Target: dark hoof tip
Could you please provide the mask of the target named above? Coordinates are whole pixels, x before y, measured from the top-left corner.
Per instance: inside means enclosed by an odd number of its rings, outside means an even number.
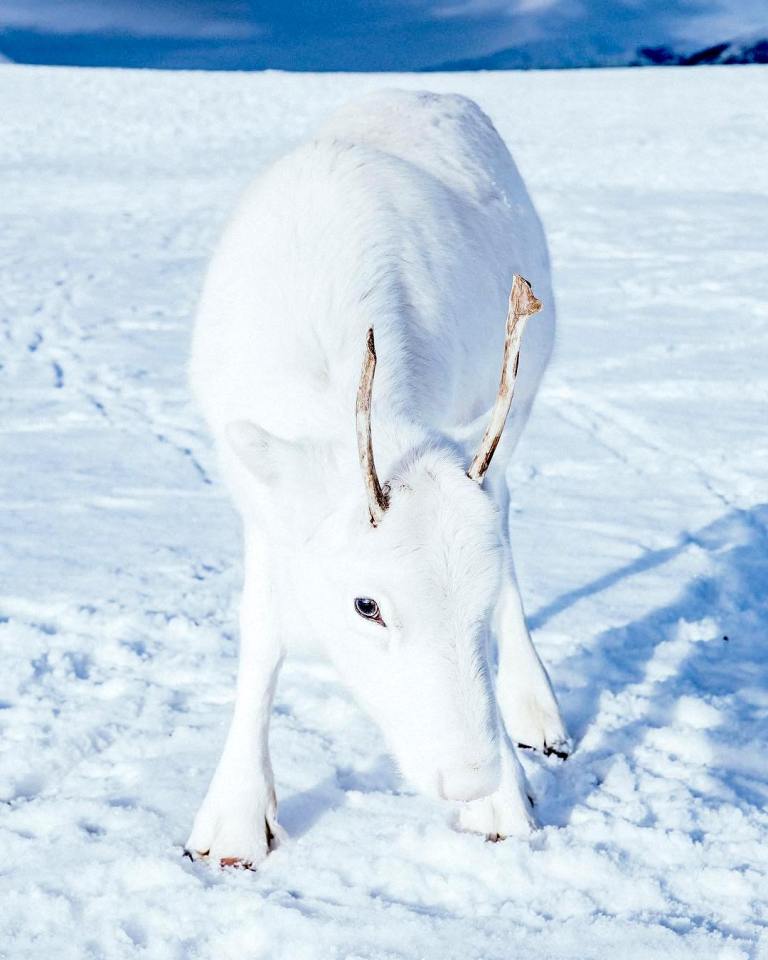
[[[220,859],[220,868],[229,868],[241,870],[253,870],[253,864],[249,861],[243,860],[237,857],[225,857]]]
[[[554,756],[562,760],[566,760],[570,755],[569,751],[558,749],[558,748],[545,743],[542,752],[544,756]],[[517,747],[522,750],[528,750],[537,752],[538,748],[532,746],[518,741]]]
[[[194,851],[184,848],[182,856],[192,862],[198,862],[207,858],[210,851]]]

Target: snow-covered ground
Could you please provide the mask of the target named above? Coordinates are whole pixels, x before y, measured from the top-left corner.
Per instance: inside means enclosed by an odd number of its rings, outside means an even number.
[[[0,67],[0,436],[0,723],[0,958],[175,958],[556,960],[768,958],[768,486],[768,68],[414,76],[204,75],[85,71]],[[569,761],[525,756],[544,827],[532,841],[491,844],[451,829],[447,809],[400,784],[376,731],[324,665],[289,662],[277,693],[272,739],[282,821],[293,837],[257,873],[219,872],[181,858],[181,847],[220,750],[232,702],[239,561],[238,527],[217,480],[209,445],[188,395],[184,372],[192,312],[204,265],[228,210],[250,175],[350,95],[385,84],[462,91],[481,102],[512,147],[549,230],[561,321],[558,350],[510,478],[517,561],[531,621],[579,747]]]

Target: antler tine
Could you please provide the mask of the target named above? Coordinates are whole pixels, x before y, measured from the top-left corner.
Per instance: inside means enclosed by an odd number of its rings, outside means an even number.
[[[376,355],[373,328],[368,329],[366,341],[366,347],[356,401],[356,428],[359,457],[367,496],[371,524],[376,527],[381,521],[389,505],[389,497],[380,484],[376,471],[373,454],[371,423],[371,407],[373,382],[377,359]]]
[[[467,472],[469,478],[481,484],[502,435],[513,397],[516,378],[518,371],[521,341],[527,320],[542,309],[542,304],[534,294],[528,281],[515,273],[510,294],[502,368],[499,389],[489,422],[477,451]]]

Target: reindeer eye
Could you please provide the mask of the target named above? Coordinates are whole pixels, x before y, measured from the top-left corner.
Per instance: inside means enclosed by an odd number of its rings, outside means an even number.
[[[383,627],[385,625],[380,613],[379,607],[376,601],[370,598],[364,597],[357,597],[354,602],[356,612],[365,619],[380,623]]]

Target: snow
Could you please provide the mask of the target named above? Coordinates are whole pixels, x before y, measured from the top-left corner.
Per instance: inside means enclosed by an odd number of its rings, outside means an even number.
[[[0,67],[1,338],[0,605],[2,755],[0,777],[0,955],[12,958],[484,958],[759,960],[768,956],[768,771],[764,754],[768,729],[768,524],[765,404],[768,391],[768,273],[765,269],[765,223],[768,216],[768,68],[426,76],[194,75]],[[352,95],[384,84],[460,91],[478,99],[510,143],[549,231],[560,317],[557,352],[510,476],[517,564],[532,625],[578,745],[568,762],[524,755],[544,827],[531,842],[490,843],[452,830],[448,807],[419,797],[398,781],[378,733],[324,665],[298,659],[285,666],[277,696],[271,741],[282,821],[293,837],[257,873],[221,872],[182,859],[180,849],[219,753],[234,693],[239,549],[236,519],[217,482],[209,444],[190,401],[184,372],[193,308],[205,262],[231,205],[252,173]]]

